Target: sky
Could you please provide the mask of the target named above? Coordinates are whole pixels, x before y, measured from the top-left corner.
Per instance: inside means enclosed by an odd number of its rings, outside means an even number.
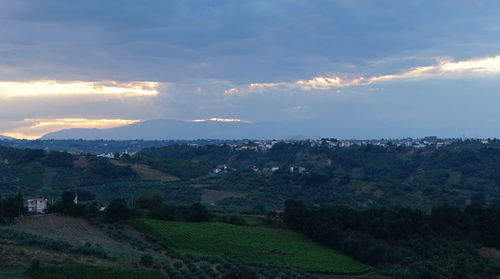
[[[67,128],[109,128],[151,119],[199,120],[206,119],[286,123],[319,127],[325,130],[325,136],[341,138],[392,138],[434,136],[445,137],[500,137],[500,3],[496,0],[405,0],[314,0],[214,0],[144,1],[0,0],[0,134],[21,138],[37,138],[49,132]]]

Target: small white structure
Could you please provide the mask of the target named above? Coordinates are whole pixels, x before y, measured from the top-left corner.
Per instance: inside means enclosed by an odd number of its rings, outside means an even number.
[[[221,166],[217,166],[212,172],[215,174],[218,174],[223,172],[227,172],[228,168],[227,165],[219,165]]]
[[[27,201],[27,209],[29,213],[34,214],[43,214],[47,212],[48,206],[48,201],[47,199],[39,198],[28,198]]]
[[[100,153],[102,154],[98,154],[97,157],[108,158],[113,159],[115,158],[115,154],[111,153]]]
[[[297,166],[291,166],[290,169],[290,173],[295,173],[302,174],[306,172],[306,168],[305,167]]]

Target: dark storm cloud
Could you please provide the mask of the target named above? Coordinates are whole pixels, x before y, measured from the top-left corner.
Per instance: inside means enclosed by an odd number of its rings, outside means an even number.
[[[274,82],[289,83],[321,76],[341,75],[370,77],[403,73],[416,66],[436,65],[436,59],[449,58],[460,60],[498,55],[500,42],[500,4],[496,1],[455,1],[339,0],[335,1],[317,0],[195,1],[191,0],[167,1],[110,1],[96,0],[78,1],[66,0],[12,1],[0,0],[0,79],[6,81],[52,80],[117,81],[155,81],[169,83],[154,97],[114,98],[107,96],[79,96],[0,99],[0,127],[27,118],[69,118],[73,117],[139,119],[162,118],[191,119],[216,117],[239,118],[256,121],[272,119],[278,121],[309,119],[355,119],[362,127],[367,120],[392,124],[371,134],[408,134],[404,128],[405,123],[415,123],[416,133],[426,131],[417,120],[432,114],[444,123],[452,118],[441,115],[439,105],[424,109],[416,103],[406,110],[398,109],[406,106],[406,99],[419,98],[423,93],[413,88],[418,84],[424,86],[427,99],[435,96],[436,104],[444,105],[447,100],[440,97],[448,88],[459,93],[456,108],[466,107],[482,96],[492,102],[500,101],[492,92],[499,87],[483,87],[474,95],[466,94],[472,87],[452,87],[453,82],[436,83],[425,79],[412,84],[394,80],[395,86],[373,85],[351,88],[334,89],[323,92],[306,92],[293,88],[280,92],[274,92],[232,97],[224,94],[225,90],[253,83]],[[412,121],[404,111],[413,111]],[[481,79],[473,78],[469,81],[481,83]],[[456,109],[452,115],[460,115]]]
[[[487,35],[499,32],[487,29],[488,24],[494,24],[499,11],[498,4],[493,1],[254,1],[43,1],[2,1],[0,12],[2,24],[10,27],[1,31],[4,58],[8,64],[28,67],[32,76],[43,75],[43,70],[50,69],[47,73],[69,78],[78,78],[149,79],[169,81],[203,78],[227,79],[239,82],[298,79],[317,75],[327,72],[354,72],[358,70],[368,71],[369,62],[415,55],[404,66],[440,55],[450,55],[461,58],[474,56],[478,48],[491,53],[491,44],[499,42],[496,38]],[[467,47],[472,41],[477,45],[473,51]]]

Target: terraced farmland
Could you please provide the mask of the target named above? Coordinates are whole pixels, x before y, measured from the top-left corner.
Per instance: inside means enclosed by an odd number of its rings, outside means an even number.
[[[370,267],[331,249],[311,241],[300,234],[293,231],[260,227],[238,226],[221,223],[195,223],[163,221],[146,219],[132,220],[136,226],[150,232],[160,238],[169,247],[181,253],[190,253],[209,256],[224,256],[239,257],[250,261],[271,263],[276,265],[294,267],[309,271],[339,273],[360,273],[368,271]]]

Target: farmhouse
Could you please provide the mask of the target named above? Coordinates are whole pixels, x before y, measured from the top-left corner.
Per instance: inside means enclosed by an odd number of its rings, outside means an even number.
[[[28,198],[26,202],[27,202],[27,209],[28,213],[35,214],[42,214],[47,212],[48,206],[48,201],[47,199],[39,198]]]

